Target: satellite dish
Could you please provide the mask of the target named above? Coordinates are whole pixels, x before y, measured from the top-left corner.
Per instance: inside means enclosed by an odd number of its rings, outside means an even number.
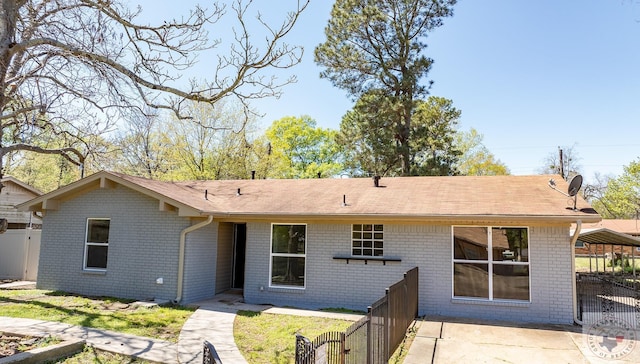
[[[572,197],[576,195],[580,189],[583,181],[583,177],[582,176],[578,174],[572,178],[569,184],[568,191],[568,195]]]
[[[554,180],[550,179],[548,183],[549,187],[562,194],[568,197],[573,197],[573,210],[577,212],[577,195],[581,187],[583,181],[583,177],[578,174],[573,177],[569,183],[568,192],[565,194],[564,192],[560,191],[556,188],[556,184]]]

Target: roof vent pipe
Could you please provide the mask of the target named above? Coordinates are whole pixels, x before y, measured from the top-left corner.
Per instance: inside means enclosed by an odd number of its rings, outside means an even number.
[[[256,171],[254,170],[252,170],[251,173],[251,179],[254,180],[255,178]]]
[[[205,189],[205,195],[204,196],[205,200],[208,200],[208,191],[209,190]]]
[[[239,187],[237,190],[237,196],[240,196],[241,194],[241,190]]]
[[[379,187],[379,182],[381,177],[376,175],[377,176],[373,176],[374,186],[375,187]]]
[[[343,195],[343,200],[342,205],[343,207],[347,206],[346,201],[346,195]]]
[[[318,172],[317,174],[317,178],[321,178],[321,172]]]

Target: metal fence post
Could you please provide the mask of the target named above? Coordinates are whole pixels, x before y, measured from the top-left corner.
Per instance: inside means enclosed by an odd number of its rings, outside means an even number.
[[[391,324],[390,320],[391,316],[391,306],[390,298],[389,294],[390,292],[389,288],[385,288],[385,295],[387,303],[387,308],[385,313],[384,322],[384,357],[387,362],[390,357],[390,352],[389,354],[390,349],[391,329]]]
[[[366,362],[367,364],[371,364],[372,362],[372,352],[373,348],[372,337],[372,306],[368,306],[367,309],[367,315],[368,317],[366,333],[367,337],[366,344]]]
[[[341,364],[345,364],[346,363],[346,359],[345,344],[346,336],[344,332],[341,332],[340,335],[340,362]]]

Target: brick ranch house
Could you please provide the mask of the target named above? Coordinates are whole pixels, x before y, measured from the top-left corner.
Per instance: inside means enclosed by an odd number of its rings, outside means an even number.
[[[383,178],[377,183],[368,178],[276,180],[244,180],[163,182],[103,171],[20,205],[21,209],[41,212],[44,216],[38,287],[91,295],[104,295],[147,300],[169,300],[185,303],[206,299],[230,289],[241,290],[246,303],[283,305],[305,308],[340,307],[363,310],[409,269],[419,267],[419,313],[528,322],[573,323],[575,283],[572,259],[574,237],[570,235],[571,223],[593,223],[601,220],[585,201],[578,198],[576,210],[568,206],[566,197],[548,187],[550,177],[560,181],[560,190],[567,187],[559,176],[423,177]]]

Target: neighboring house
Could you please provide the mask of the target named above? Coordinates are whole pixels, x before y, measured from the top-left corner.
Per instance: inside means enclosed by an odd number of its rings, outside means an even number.
[[[189,302],[205,299],[230,289],[242,290],[245,302],[311,308],[341,307],[364,310],[409,269],[419,267],[419,314],[425,314],[553,323],[572,323],[574,314],[571,223],[595,223],[601,218],[579,197],[576,210],[567,207],[566,197],[547,186],[551,176],[429,177],[382,178],[378,184],[370,179],[232,180],[220,181],[162,182],[103,171],[21,205],[21,209],[43,212],[44,219],[38,287],[94,295]]]
[[[0,181],[3,187],[0,193],[0,218],[6,218],[9,224],[7,228],[12,229],[40,228],[42,223],[41,219],[30,212],[18,211],[15,207],[20,204],[42,195],[41,191],[11,176],[5,176]]]
[[[39,190],[11,176],[5,176],[0,181],[3,187],[0,193],[0,218],[8,221],[8,230],[0,234],[0,279],[14,279],[35,280],[37,276],[41,221],[40,217],[31,212],[18,211],[16,206],[43,194]]]
[[[634,241],[619,235],[624,235],[629,237],[640,238],[640,220],[630,219],[604,219],[598,222],[582,225],[582,234],[588,234],[587,236],[595,234],[599,234],[603,236],[596,240],[586,238],[577,240],[575,247],[575,254],[583,256],[592,255],[604,256],[613,252],[617,254],[622,253],[627,254],[630,256],[634,255],[640,258],[640,241]],[[607,233],[606,237],[602,234]]]

